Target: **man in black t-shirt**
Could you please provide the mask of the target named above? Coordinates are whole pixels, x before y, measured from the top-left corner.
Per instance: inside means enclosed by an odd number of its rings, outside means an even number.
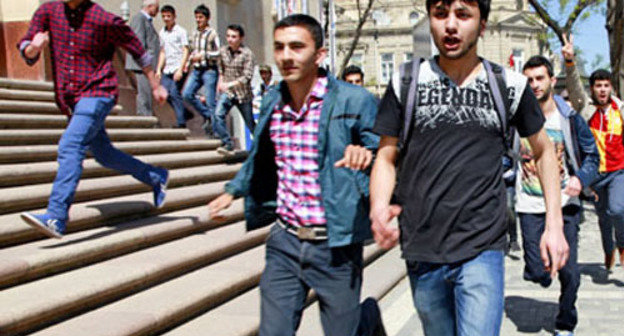
[[[395,75],[382,100],[374,131],[382,136],[371,178],[371,218],[375,239],[381,247],[390,248],[399,240],[399,230],[387,224],[399,214],[401,248],[408,268],[415,304],[426,335],[469,335],[490,336],[499,335],[504,301],[504,250],[506,242],[505,214],[506,210],[505,189],[502,177],[502,157],[505,147],[500,117],[496,109],[485,70],[477,54],[477,41],[484,31],[489,11],[489,0],[427,0],[431,34],[441,54],[421,64],[417,84],[418,93],[409,138],[404,145],[395,196],[398,204],[390,205],[397,174],[395,166],[398,138],[404,124],[405,104],[400,98],[400,79]],[[507,92],[510,104],[507,120],[523,137],[527,137],[536,154],[536,162],[543,187],[547,210],[546,229],[541,241],[541,256],[552,277],[566,263],[568,247],[563,234],[557,163],[553,147],[543,128],[544,118],[535,97],[524,76],[506,71]]]

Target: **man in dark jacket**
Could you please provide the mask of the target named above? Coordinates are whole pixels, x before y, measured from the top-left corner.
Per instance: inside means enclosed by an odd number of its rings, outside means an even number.
[[[532,56],[524,66],[523,71],[539,103],[546,120],[544,127],[555,148],[558,159],[561,182],[561,204],[564,222],[564,234],[570,248],[568,263],[559,271],[559,279],[561,283],[561,295],[559,299],[559,312],[556,318],[556,335],[572,335],[578,319],[575,303],[580,282],[580,272],[577,264],[578,240],[578,232],[582,209],[579,194],[591,184],[596,177],[600,160],[597,148],[590,130],[583,118],[578,114],[559,96],[552,94],[556,81],[551,63],[543,56]],[[539,249],[540,238],[545,229],[546,212],[542,189],[536,174],[532,150],[527,141],[518,137],[514,145],[514,150],[519,157],[518,168],[519,173],[516,182],[516,210],[519,216],[522,231],[525,263],[524,279],[538,283],[547,288],[553,282],[550,274],[545,272]]]
[[[129,24],[132,29],[140,41],[143,47],[152,58],[152,69],[156,69],[160,50],[160,43],[158,34],[153,25],[153,19],[159,11],[159,0],[143,0],[142,10],[131,19]],[[136,111],[138,115],[145,116],[149,116],[153,115],[152,95],[149,80],[144,74],[140,65],[133,59],[131,55],[127,55],[126,60],[126,70],[134,71],[137,84]]]
[[[274,30],[274,56],[284,80],[264,96],[254,142],[248,158],[235,178],[225,186],[226,193],[209,204],[210,216],[215,219],[237,197],[246,196],[245,214],[249,230],[273,224],[266,243],[266,265],[260,282],[261,308],[260,336],[295,335],[309,290],[314,289],[321,303],[321,319],[325,335],[384,335],[377,305],[370,299],[359,305],[362,276],[362,243],[371,236],[368,214],[368,169],[379,138],[371,132],[376,113],[374,97],[364,89],[339,81],[319,68],[326,55],[321,26],[313,17],[298,14],[290,16],[277,23]]]

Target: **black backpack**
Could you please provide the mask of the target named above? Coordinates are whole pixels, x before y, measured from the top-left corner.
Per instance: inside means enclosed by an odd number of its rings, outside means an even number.
[[[403,63],[400,67],[400,98],[402,103],[405,104],[404,123],[400,136],[399,145],[400,150],[399,159],[401,159],[406,153],[408,141],[411,133],[415,108],[418,101],[418,94],[417,85],[420,66],[424,59],[419,58],[409,62]],[[511,146],[511,140],[513,132],[510,131],[508,118],[510,107],[510,102],[508,97],[507,88],[503,68],[499,65],[490,62],[485,59],[481,59],[487,74],[488,82],[501,123],[501,131],[507,152]]]

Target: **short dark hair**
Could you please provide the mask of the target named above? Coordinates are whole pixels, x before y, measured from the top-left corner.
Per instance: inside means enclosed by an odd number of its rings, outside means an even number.
[[[308,30],[312,36],[315,42],[316,49],[323,47],[324,40],[323,42],[324,37],[323,30],[320,24],[316,19],[311,16],[303,14],[294,14],[286,17],[281,20],[275,24],[274,28],[274,32],[279,29],[284,28],[295,26],[301,26]]]
[[[552,77],[554,76],[554,72],[553,67],[551,63],[548,59],[544,57],[539,55],[535,55],[530,58],[529,59],[524,65],[522,70],[524,71],[531,68],[536,68],[542,66],[544,66],[547,70],[548,75]]]
[[[358,74],[361,76],[362,80],[364,79],[364,74],[361,68],[355,65],[349,65],[343,70],[341,78],[342,80],[346,80],[347,75]]]
[[[165,5],[160,9],[161,13],[167,12],[172,14],[175,15],[176,13],[175,8],[173,6],[169,5]]]
[[[589,80],[590,86],[594,86],[595,82],[598,80],[607,80],[612,81],[612,73],[605,69],[598,69],[591,74]]]
[[[462,1],[468,3],[477,3],[481,16],[481,20],[487,21],[489,16],[490,10],[491,0],[426,0],[427,13],[430,14],[431,7],[439,2],[443,2],[445,5],[449,5],[456,1]]]
[[[242,26],[238,24],[231,24],[227,26],[227,30],[231,30],[236,31],[239,33],[240,37],[244,37],[245,35],[245,34],[244,30]]]
[[[198,6],[197,6],[194,11],[194,14],[201,14],[205,16],[205,17],[209,19],[210,17],[210,11],[208,7],[203,4],[202,4]]]

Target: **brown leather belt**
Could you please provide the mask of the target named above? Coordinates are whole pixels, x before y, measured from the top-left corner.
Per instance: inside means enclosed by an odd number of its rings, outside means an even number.
[[[275,221],[283,228],[288,232],[294,235],[301,240],[315,240],[315,241],[327,239],[327,231],[326,227],[297,227],[287,223],[279,218]]]

